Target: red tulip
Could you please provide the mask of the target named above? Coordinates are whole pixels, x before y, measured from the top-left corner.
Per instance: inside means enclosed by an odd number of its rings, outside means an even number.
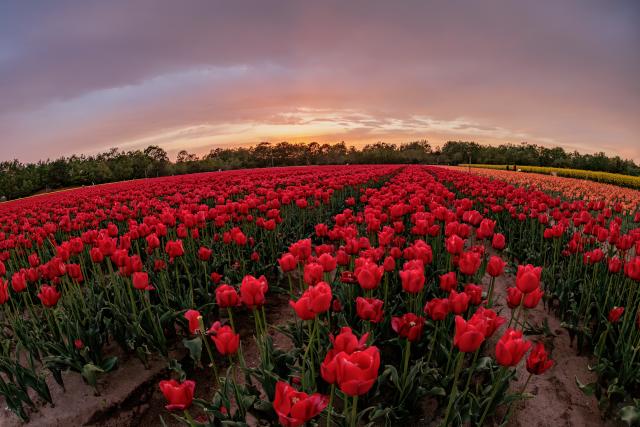
[[[100,263],[104,260],[105,256],[104,255],[100,250],[100,249],[95,247],[90,250],[90,257],[93,263]]]
[[[147,253],[151,254],[156,249],[160,247],[160,241],[157,235],[155,234],[151,234],[146,237],[147,247]]]
[[[348,284],[354,284],[357,282],[357,278],[355,276],[353,272],[346,271],[342,271],[340,279],[341,283]]]
[[[519,331],[509,328],[505,332],[496,345],[496,359],[500,365],[510,367],[516,366],[531,346],[530,342],[523,339],[522,331]]]
[[[481,221],[479,226],[476,231],[476,235],[480,240],[484,239],[489,238],[493,236],[496,223],[495,221],[486,218]]]
[[[338,265],[345,266],[349,264],[350,260],[350,255],[346,252],[343,250],[338,250],[336,254],[336,258],[337,262]]]
[[[508,307],[514,309],[518,307],[522,303],[523,294],[518,288],[514,287],[508,287],[507,290],[507,295],[506,299]]]
[[[26,278],[26,274],[21,270],[21,271],[17,272],[12,275],[11,284],[14,291],[14,292],[19,293],[23,291],[27,288]]]
[[[337,368],[336,375],[339,388],[346,394],[350,396],[355,396],[365,394],[371,389],[377,378],[380,365],[380,354],[377,347],[372,346],[362,351],[356,351],[350,354],[344,352],[338,353],[335,357]]]
[[[235,354],[239,348],[240,338],[239,334],[234,333],[231,327],[227,325],[222,326],[220,322],[216,321],[207,332],[214,342],[219,353],[224,356]]]
[[[461,352],[475,352],[481,345],[485,338],[484,332],[485,328],[481,322],[467,322],[459,315],[455,317],[455,333],[453,343]]]
[[[165,269],[166,267],[166,263],[164,260],[160,259],[156,259],[154,262],[154,271],[160,271]]]
[[[506,262],[503,261],[502,258],[496,256],[492,256],[487,264],[487,272],[490,276],[495,277],[502,275],[504,271],[504,267],[506,266]]]
[[[322,280],[324,271],[322,266],[318,263],[312,262],[314,263],[309,263],[304,266],[303,278],[304,282],[308,285],[314,285]]]
[[[0,305],[4,304],[9,300],[10,296],[8,289],[8,283],[1,278],[0,279]]]
[[[464,246],[464,241],[458,235],[454,234],[445,240],[445,247],[448,253],[452,255],[457,255],[462,253]]]
[[[383,264],[383,268],[385,272],[390,272],[395,270],[396,264],[395,259],[391,256],[387,256],[384,260]]]
[[[295,270],[297,263],[296,258],[290,253],[285,253],[278,261],[279,264],[281,269],[284,273]]]
[[[357,280],[361,287],[366,290],[371,290],[377,288],[380,283],[384,270],[382,266],[379,266],[372,262],[367,259],[362,265],[355,269],[354,273]]]
[[[333,348],[336,352],[345,352],[350,354],[357,350],[363,350],[369,335],[370,334],[364,334],[359,340],[357,337],[352,331],[350,327],[342,327],[340,333],[336,336],[330,335],[329,337]]]
[[[141,290],[152,290],[156,289],[149,283],[148,273],[144,272],[134,272],[132,276],[132,280],[134,288]]]
[[[191,406],[194,394],[196,383],[193,381],[189,380],[179,383],[175,380],[166,380],[160,381],[159,385],[160,389],[168,403],[165,408],[170,411],[187,409]]]
[[[38,254],[37,253],[33,253],[29,255],[28,260],[30,266],[34,268],[41,264],[39,263],[41,262]]]
[[[357,314],[360,319],[374,323],[378,323],[382,320],[383,316],[383,301],[379,299],[358,297],[356,299],[356,308]]]
[[[519,264],[516,277],[516,287],[522,292],[526,294],[533,291],[540,286],[540,281],[542,269],[541,267],[535,267],[530,264],[524,266]]]
[[[398,335],[411,341],[417,341],[420,339],[425,320],[423,317],[415,315],[414,313],[407,313],[400,317],[392,317],[391,324],[392,328]]]
[[[536,307],[539,303],[544,294],[544,293],[540,288],[536,288],[535,290],[527,294],[525,294],[522,303],[525,308],[531,309]]]
[[[458,262],[458,266],[461,273],[469,276],[473,276],[479,268],[481,264],[481,258],[479,254],[475,252],[469,251],[461,254]]]
[[[544,345],[539,341],[534,347],[530,353],[526,361],[526,368],[529,373],[537,375],[543,374],[546,371],[553,366],[554,362],[553,360],[548,359],[548,354],[545,349]]]
[[[623,267],[623,262],[621,259],[616,256],[609,259],[608,264],[608,268],[609,272],[613,273],[617,273],[621,271]]]
[[[309,320],[314,319],[317,315],[328,311],[331,305],[332,297],[332,292],[330,286],[325,282],[318,282],[317,285],[309,287],[298,300],[297,302],[291,301],[289,303],[299,317],[303,320]]]
[[[624,312],[625,308],[623,307],[615,307],[610,310],[610,311],[608,315],[608,321],[611,323],[617,323]]]
[[[45,307],[52,307],[56,305],[61,295],[54,286],[43,285],[40,290],[39,294],[37,296]]]
[[[424,271],[423,268],[412,268],[410,269],[406,269],[399,272],[402,284],[403,290],[409,293],[419,293],[423,289],[425,281]]]
[[[440,289],[448,293],[457,288],[457,278],[455,272],[449,272],[439,276],[439,283]]]
[[[434,298],[425,304],[424,311],[432,320],[437,321],[444,320],[450,312],[450,307],[448,298]]]
[[[228,284],[222,284],[215,289],[216,303],[222,308],[234,307],[240,305],[240,298],[236,289]]]
[[[640,281],[640,256],[636,256],[627,262],[624,267],[624,273],[631,279],[636,281]]]
[[[243,304],[250,309],[254,309],[257,307],[261,307],[266,301],[265,295],[268,290],[268,286],[266,278],[263,276],[256,278],[250,275],[246,275],[243,279],[240,286],[240,299]]]
[[[318,262],[322,267],[324,272],[330,272],[336,269],[337,265],[337,261],[335,257],[334,257],[328,253],[324,253],[318,257]]]
[[[469,299],[470,301],[469,295],[463,292],[459,293],[454,290],[449,294],[449,306],[451,310],[454,314],[461,314],[467,311],[469,304]]]
[[[496,233],[493,237],[492,242],[492,247],[497,250],[503,250],[506,245],[506,240],[504,235],[500,233]]]
[[[475,305],[479,305],[482,300],[482,289],[480,286],[473,284],[467,284],[464,288],[464,293],[468,295],[470,304]]]
[[[213,251],[211,249],[204,247],[200,247],[198,251],[198,258],[203,261],[207,261],[211,258],[212,254]]]
[[[332,347],[327,353],[320,367],[322,377],[328,384],[335,384],[337,376],[337,362],[335,358],[336,355],[342,352],[350,354],[356,351],[364,350],[369,334],[367,333],[362,335],[362,336],[359,340],[349,327],[342,327],[340,332],[337,336],[329,335],[330,340],[332,343]]]
[[[194,335],[200,330],[199,317],[201,317],[201,314],[196,310],[190,309],[185,312],[184,317],[188,320],[189,326],[189,330],[192,335]]]
[[[506,318],[496,315],[498,314],[491,309],[487,309],[481,306],[480,306],[470,319],[470,322],[478,326],[482,326],[485,339],[490,338],[499,327],[506,322]]]
[[[165,252],[169,255],[171,263],[177,257],[184,255],[184,250],[182,240],[178,240],[174,241],[168,241],[165,246]]]
[[[324,410],[328,403],[327,397],[316,393],[312,395],[303,392],[299,392],[287,383],[279,380],[276,385],[275,397],[273,403],[274,410],[278,416],[280,424],[285,427],[296,427],[301,426]]]

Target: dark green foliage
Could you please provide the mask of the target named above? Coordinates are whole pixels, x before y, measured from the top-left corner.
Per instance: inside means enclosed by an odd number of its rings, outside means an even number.
[[[201,158],[184,150],[179,152],[175,163],[170,161],[165,151],[157,146],[150,146],[145,149],[124,152],[115,148],[93,156],[76,155],[30,164],[22,164],[17,160],[0,162],[0,197],[11,199],[27,196],[42,191],[142,178],[232,169],[303,165],[348,164],[403,164],[407,163],[455,165],[463,163],[499,164],[562,167],[636,175],[640,175],[640,167],[630,160],[624,160],[619,157],[608,157],[603,153],[581,155],[577,152],[568,153],[560,147],[549,148],[527,143],[484,146],[474,142],[450,141],[434,149],[425,139],[398,145],[381,142],[366,145],[361,148],[349,147],[343,142],[336,144],[295,144],[284,142],[275,144],[264,142],[252,147],[215,148]]]

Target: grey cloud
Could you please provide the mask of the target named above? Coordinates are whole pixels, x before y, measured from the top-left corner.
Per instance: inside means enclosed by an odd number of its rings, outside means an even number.
[[[410,125],[414,115],[442,121],[464,120],[457,124],[460,135],[507,131],[591,150],[626,144],[628,155],[640,157],[633,149],[638,143],[640,102],[639,9],[637,1],[606,3],[594,1],[488,2],[359,1],[335,2],[191,1],[187,3],[168,1],[106,2],[80,1],[40,2],[36,8],[26,2],[2,2],[0,12],[0,157],[13,156],[32,160],[41,155],[86,151],[148,137],[174,129],[240,123],[269,123],[274,119],[294,125],[334,120],[323,116],[304,120],[279,115],[304,107],[341,111],[335,122],[344,127],[362,125],[337,140],[371,135],[392,118]],[[243,70],[219,76],[215,70]]]

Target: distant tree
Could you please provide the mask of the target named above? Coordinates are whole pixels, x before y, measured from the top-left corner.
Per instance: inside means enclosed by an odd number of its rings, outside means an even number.
[[[32,194],[39,190],[108,182],[135,178],[152,177],[225,169],[316,164],[391,163],[445,164],[478,163],[566,167],[640,175],[640,168],[631,160],[607,156],[604,152],[583,155],[577,152],[567,152],[559,147],[549,148],[524,142],[517,144],[503,144],[496,146],[485,146],[469,141],[448,141],[441,147],[432,147],[427,140],[418,140],[397,145],[380,141],[358,149],[343,142],[332,144],[313,142],[305,144],[283,141],[276,144],[264,142],[252,147],[213,148],[201,159],[185,150],[179,152],[175,163],[171,162],[165,150],[153,144],[142,150],[123,151],[113,148],[93,156],[76,155],[24,165],[17,160],[0,162],[0,195],[11,199]]]

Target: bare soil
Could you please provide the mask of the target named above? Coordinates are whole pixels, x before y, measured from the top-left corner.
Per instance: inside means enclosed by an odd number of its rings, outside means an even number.
[[[542,375],[533,375],[525,390],[534,397],[517,403],[508,427],[595,426],[615,426],[615,423],[603,420],[595,397],[586,395],[576,386],[576,377],[583,383],[595,382],[596,375],[588,369],[590,358],[583,355],[577,355],[576,349],[571,346],[568,332],[561,326],[561,322],[552,314],[546,311],[541,301],[537,308],[529,310],[527,321],[531,326],[542,327],[545,318],[552,336],[538,335],[528,335],[527,338],[533,341],[542,341],[555,362],[554,366]],[[497,297],[495,308],[503,316],[510,320],[512,312],[505,304],[506,288],[515,285],[515,276],[505,275],[496,279],[495,290]],[[528,376],[523,361],[519,367],[518,381],[514,382],[511,387],[513,391],[521,391]],[[496,336],[500,336],[501,331],[497,331]]]

